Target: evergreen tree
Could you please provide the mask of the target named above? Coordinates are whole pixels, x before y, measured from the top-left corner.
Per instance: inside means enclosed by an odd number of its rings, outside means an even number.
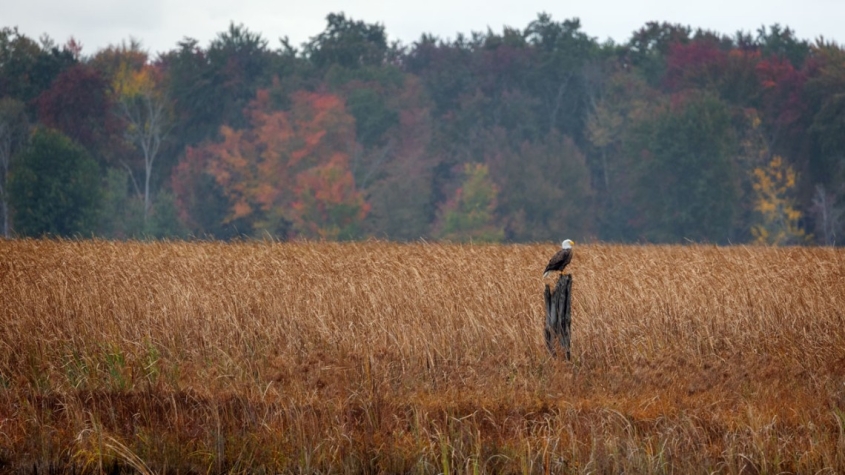
[[[29,146],[15,162],[11,172],[9,187],[10,200],[14,213],[14,230],[22,236],[53,236],[68,237],[93,233],[96,229],[100,199],[99,170],[96,161],[90,157],[86,150],[59,132],[41,127],[34,133]]]

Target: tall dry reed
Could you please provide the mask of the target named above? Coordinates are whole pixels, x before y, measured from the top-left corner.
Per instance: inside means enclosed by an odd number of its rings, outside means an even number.
[[[568,271],[573,274],[573,361],[568,363],[548,356],[543,340],[542,269],[555,246],[358,243],[133,243],[22,240],[0,242],[0,471],[53,470],[167,472],[403,473],[845,473],[845,251],[828,248],[585,245],[577,247]]]

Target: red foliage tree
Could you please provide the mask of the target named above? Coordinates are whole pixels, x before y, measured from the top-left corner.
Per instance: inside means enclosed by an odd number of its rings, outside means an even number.
[[[52,82],[51,87],[39,95],[36,101],[39,120],[42,124],[60,131],[73,140],[91,150],[100,142],[109,136],[118,132],[120,126],[111,113],[112,102],[109,96],[109,85],[97,70],[85,64],[77,64],[65,70]]]
[[[802,92],[807,79],[805,73],[795,68],[788,60],[777,57],[772,57],[760,62],[757,66],[757,72],[763,91],[763,112],[777,130],[787,130],[792,128],[806,112]]]
[[[757,73],[761,87],[759,108],[767,145],[773,154],[781,155],[797,168],[801,176],[807,177],[809,169],[808,156],[808,136],[806,132],[810,119],[805,95],[806,73],[802,70],[796,69],[792,63],[781,57],[770,57],[757,64]],[[802,194],[811,192],[807,182],[801,183]]]
[[[687,87],[706,87],[714,85],[720,80],[727,60],[727,52],[721,50],[716,43],[705,41],[696,41],[689,43],[675,43],[671,45],[667,59],[666,73],[664,79],[665,86],[671,90],[678,90]]]
[[[195,147],[186,147],[185,155],[175,168],[171,177],[171,183],[175,198],[175,203],[180,220],[191,230],[202,233],[210,231],[201,224],[203,218],[198,210],[207,199],[208,189],[204,187],[202,182],[204,178],[213,178],[207,173],[208,165],[212,156],[208,147]]]

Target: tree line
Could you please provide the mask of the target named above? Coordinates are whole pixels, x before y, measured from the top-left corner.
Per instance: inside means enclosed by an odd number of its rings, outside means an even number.
[[[583,31],[578,19],[558,21],[543,13],[522,29],[508,27],[444,39],[424,34],[411,46],[389,41],[384,27],[336,14],[328,15],[325,29],[298,48],[282,37],[277,44],[235,23],[205,46],[190,37],[153,58],[134,39],[85,56],[75,39],[60,46],[46,35],[35,41],[9,26],[0,30],[0,190],[3,236],[96,236],[113,239],[194,237],[223,239],[270,236],[280,239],[447,239],[456,241],[527,242],[569,238],[625,242],[685,243],[840,244],[845,226],[845,50],[833,41],[797,39],[792,29],[775,25],[731,36],[675,24],[652,22],[635,31],[626,43],[600,42]]]

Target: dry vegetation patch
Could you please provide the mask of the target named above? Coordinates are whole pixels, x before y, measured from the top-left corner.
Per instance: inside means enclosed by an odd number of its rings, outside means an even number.
[[[543,343],[542,270],[555,246],[361,243],[131,243],[23,240],[0,242],[0,471],[69,468],[87,471],[118,469],[158,472],[425,473],[712,473],[845,472],[845,252],[833,248],[579,245],[568,271],[573,274],[573,362],[550,358]]]

